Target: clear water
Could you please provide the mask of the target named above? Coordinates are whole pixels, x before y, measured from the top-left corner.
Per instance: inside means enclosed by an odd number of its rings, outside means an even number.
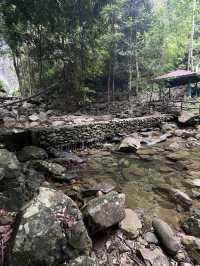
[[[82,183],[89,184],[88,187],[96,183],[108,181],[116,184],[117,190],[126,194],[126,206],[132,209],[140,208],[144,209],[145,217],[150,220],[156,216],[163,219],[174,227],[178,229],[180,220],[184,218],[185,214],[177,212],[176,207],[164,189],[167,188],[177,188],[190,194],[192,189],[186,184],[186,179],[191,178],[188,174],[188,171],[183,169],[184,163],[173,162],[165,157],[172,152],[167,151],[160,146],[150,148],[141,150],[139,156],[135,154],[116,153],[106,154],[100,152],[96,154],[88,156],[87,163],[77,169],[71,170],[70,174],[75,174],[81,177]],[[196,163],[195,172],[196,174],[200,169],[200,150],[190,150],[187,161],[192,161]],[[200,207],[200,203],[198,201],[194,201],[194,207]],[[199,170],[198,167],[198,163],[199,161]]]

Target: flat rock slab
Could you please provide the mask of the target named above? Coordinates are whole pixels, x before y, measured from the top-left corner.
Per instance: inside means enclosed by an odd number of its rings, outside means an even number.
[[[153,223],[153,227],[163,247],[170,255],[175,256],[180,249],[180,245],[177,240],[170,226],[166,223],[160,219],[154,219],[152,225]]]
[[[170,265],[167,257],[165,256],[160,248],[155,248],[154,250],[146,249],[148,248],[144,248],[139,250],[139,253],[142,257],[144,261],[146,266],[168,266]]]
[[[32,266],[39,265],[50,266],[61,265],[67,259],[74,259],[81,255],[89,255],[92,245],[86,229],[83,222],[81,213],[74,202],[68,197],[62,193],[51,189],[41,187],[39,194],[25,210],[22,216],[14,244],[11,256],[10,266]]]
[[[90,200],[85,208],[84,207],[83,213],[85,222],[90,233],[96,233],[96,232],[104,230],[120,222],[124,219],[125,215],[125,196],[124,194],[120,194],[116,192],[111,192],[107,194],[94,199]]]

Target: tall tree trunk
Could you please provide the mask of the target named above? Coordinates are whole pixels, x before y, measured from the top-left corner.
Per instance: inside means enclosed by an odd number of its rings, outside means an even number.
[[[130,49],[129,64],[129,95],[128,93],[129,100],[129,102],[131,97],[132,91],[132,85],[133,69],[133,30],[131,26],[130,31],[130,36],[129,43]]]
[[[138,96],[139,88],[139,81],[140,77],[139,68],[138,55],[137,48],[136,46],[135,53],[135,59],[136,73],[136,96]]]
[[[114,37],[114,40],[112,47],[113,52],[112,61],[112,100],[115,101],[115,76],[116,60],[116,42]],[[112,31],[114,36],[115,36],[116,32],[115,27],[116,19],[116,15],[114,10],[112,21]]]
[[[194,60],[193,56],[194,40],[195,26],[196,10],[196,0],[193,0],[193,9],[192,20],[191,37],[189,48],[188,59],[188,70],[192,70],[193,72],[194,68]]]
[[[19,62],[18,64],[18,59],[14,53],[12,53],[13,62],[15,70],[19,84],[19,86],[20,94],[23,95],[23,86],[21,77],[20,73]]]
[[[107,98],[108,106],[108,110],[109,112],[110,100],[110,89],[111,75],[111,69],[112,65],[110,60],[109,63],[108,75],[107,88]]]

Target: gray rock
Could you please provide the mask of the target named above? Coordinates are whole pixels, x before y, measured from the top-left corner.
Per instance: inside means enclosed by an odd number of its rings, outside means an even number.
[[[116,188],[116,186],[109,183],[101,182],[103,183],[100,183],[91,188],[85,189],[81,189],[81,191],[80,191],[83,197],[88,197],[96,195],[99,191],[100,191],[105,194],[106,194],[112,191]]]
[[[48,119],[48,115],[44,112],[41,111],[38,115],[40,121],[44,122],[45,121]]]
[[[55,162],[57,162],[63,164],[67,164],[65,163],[71,164],[69,163],[77,164],[81,164],[85,162],[85,160],[84,160],[75,154],[73,153],[62,151],[61,151],[51,148],[50,151],[50,153],[56,158],[52,160]]]
[[[7,151],[9,150],[4,149],[0,149],[0,180],[4,178],[15,178],[19,175],[21,171],[21,167],[19,162],[16,157],[14,153]]]
[[[38,127],[40,125],[39,122],[32,122],[28,125],[31,127]]]
[[[171,195],[176,204],[182,205],[180,206],[185,210],[189,210],[192,205],[192,200],[186,193],[181,191],[177,189],[170,189]]]
[[[192,216],[190,217],[183,223],[183,227],[186,233],[187,233],[193,236],[200,237],[200,220],[198,216],[196,219],[196,216]]]
[[[163,133],[173,132],[177,129],[177,125],[173,123],[163,123],[161,127],[162,134]]]
[[[166,223],[160,219],[154,219],[153,222],[153,226],[156,233],[163,247],[170,255],[175,256],[180,249],[180,245],[177,240],[170,226]]]
[[[41,148],[34,146],[25,146],[22,150],[17,153],[17,158],[18,156],[19,161],[24,162],[31,160],[44,160],[48,158],[48,156],[45,150]]]
[[[200,208],[192,208],[190,212],[192,217],[197,218],[195,219],[200,219]]]
[[[125,215],[125,195],[123,194],[119,194],[116,192],[111,192],[103,196],[90,200],[86,206],[83,211],[84,219],[88,229],[91,233],[96,233],[96,232],[104,230],[120,222],[124,219]]]
[[[142,248],[144,249],[140,249],[139,252],[142,257],[144,261],[146,266],[168,266],[170,265],[167,257],[165,256],[160,248],[156,248],[153,250],[148,249],[146,248]]]
[[[4,117],[3,119],[4,127],[9,127],[7,128],[12,127],[14,127],[15,126],[17,121],[16,120],[15,118],[8,117]]]
[[[0,120],[3,120],[5,118],[12,118],[16,119],[17,117],[16,113],[12,111],[8,111],[7,109],[0,108]]]
[[[95,259],[87,256],[81,256],[79,257],[74,260],[70,261],[67,265],[68,266],[98,266],[98,264]]]
[[[64,126],[66,122],[64,121],[53,121],[52,124],[52,126],[56,127],[63,126]]]
[[[187,251],[189,256],[194,263],[200,264],[200,239],[190,236],[185,236],[182,238],[182,242],[186,248]]]
[[[188,151],[178,150],[178,151],[167,155],[166,158],[170,160],[175,162],[178,161],[184,161],[188,160],[191,156],[189,152]]]
[[[195,180],[191,180],[191,185],[195,187],[200,187],[200,179],[193,179]]]
[[[68,197],[62,193],[51,189],[41,187],[39,194],[24,210],[14,244],[11,256],[10,266],[25,266],[29,265],[31,266],[40,265],[49,266],[60,265],[67,259],[74,259],[81,255],[89,255],[92,244],[82,219],[82,216],[75,203]]]
[[[66,178],[66,168],[59,164],[45,161],[39,160],[34,160],[36,161],[31,161],[29,164],[30,167],[32,167],[38,171],[50,174],[51,176],[55,178],[60,179],[65,176],[65,180]]]
[[[156,244],[157,245],[159,241],[158,240],[158,239],[155,234],[151,232],[148,232],[144,234],[144,237],[145,241],[146,241],[151,244]]]
[[[35,122],[39,120],[39,116],[37,114],[33,114],[29,116],[29,120],[32,122]]]
[[[130,209],[125,209],[125,218],[121,221],[119,225],[121,229],[131,236],[131,237],[135,238],[139,235],[140,231],[142,228],[142,224],[139,218],[138,217],[137,213]]]
[[[123,139],[119,147],[119,151],[125,152],[129,152],[138,150],[141,146],[140,141],[142,140],[132,137],[125,137],[127,138]]]
[[[18,211],[21,207],[37,193],[39,187],[43,180],[43,177],[32,170],[26,170],[22,169],[21,165],[17,159],[14,153],[12,153],[4,149],[0,149],[0,178],[1,182],[0,191],[0,209],[5,209],[10,212],[14,211]]]
[[[178,122],[183,125],[192,125],[197,123],[198,121],[198,115],[196,115],[193,113],[192,112],[182,111],[178,118]]]
[[[174,256],[174,260],[178,262],[182,262],[186,261],[187,254],[186,253],[184,250],[179,250],[175,257]]]
[[[116,188],[116,186],[112,184],[104,182],[100,183],[93,187],[93,188],[106,194],[112,191]]]

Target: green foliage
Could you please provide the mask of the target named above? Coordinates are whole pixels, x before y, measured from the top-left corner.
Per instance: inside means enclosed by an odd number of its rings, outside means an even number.
[[[3,0],[0,5],[0,22],[2,26],[0,32],[0,38],[4,38],[11,49],[20,86],[21,93],[25,95],[30,94],[44,86],[48,85],[57,80],[66,92],[68,98],[78,102],[83,101],[88,101],[89,97],[97,84],[101,84],[101,90],[106,88],[114,94],[116,89],[123,89],[127,91],[131,89],[142,90],[149,90],[149,80],[156,75],[177,68],[186,68],[192,23],[193,5],[192,0],[178,0],[158,1],[152,6],[149,1],[127,0],[58,0]],[[194,63],[197,69],[200,62],[200,6],[198,1],[195,17]]]
[[[6,87],[5,83],[1,80],[0,81],[0,93],[6,93]]]

